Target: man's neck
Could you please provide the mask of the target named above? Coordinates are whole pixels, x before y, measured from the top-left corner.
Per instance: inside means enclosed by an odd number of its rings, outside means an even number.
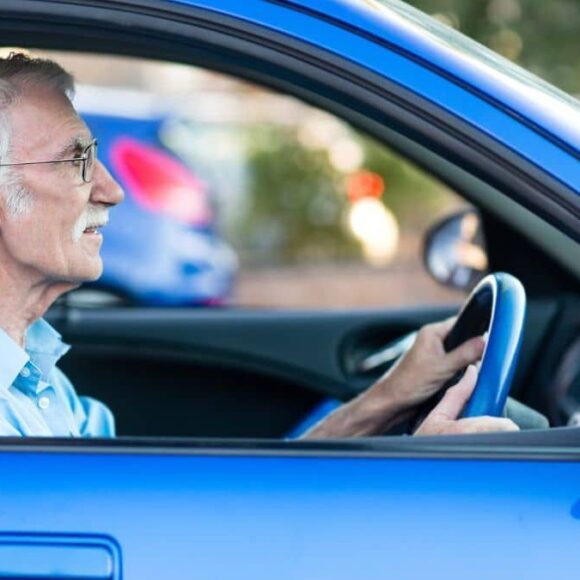
[[[5,272],[0,271],[0,290],[2,298],[0,302],[0,327],[18,344],[24,348],[27,328],[35,321],[44,315],[47,310],[59,296],[75,287],[73,283],[46,280],[33,282],[16,277],[7,276]]]

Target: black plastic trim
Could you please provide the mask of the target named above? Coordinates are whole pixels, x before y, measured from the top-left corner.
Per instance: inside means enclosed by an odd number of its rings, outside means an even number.
[[[387,341],[424,324],[450,315],[454,309],[448,307],[387,310],[362,310],[351,312],[333,312],[288,311],[278,312],[274,318],[271,311],[225,309],[205,310],[151,308],[122,308],[76,309],[57,307],[49,312],[47,318],[68,341],[82,348],[105,353],[109,345],[117,352],[128,354],[138,348],[142,355],[149,350],[163,357],[177,357],[192,364],[221,365],[226,369],[237,368],[297,384],[345,400],[357,394],[361,388],[367,387],[370,379],[353,381],[343,366],[344,345],[363,330],[381,329],[381,336],[385,336],[385,328],[389,329]],[[270,337],[284,333],[286,340],[283,346],[273,342]]]
[[[0,453],[84,453],[121,454],[213,456],[292,457],[328,457],[366,459],[370,458],[439,459],[447,461],[464,460],[515,461],[580,461],[580,428],[560,428],[548,430],[529,431],[518,433],[499,433],[429,437],[412,437],[398,436],[367,439],[299,440],[294,441],[201,439],[166,438],[125,438],[103,439],[43,438],[1,438],[0,443]]]

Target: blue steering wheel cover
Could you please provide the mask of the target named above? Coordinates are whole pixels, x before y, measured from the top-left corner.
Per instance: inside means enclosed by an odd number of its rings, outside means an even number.
[[[517,363],[522,340],[525,319],[526,301],[525,291],[518,279],[506,273],[496,273],[487,276],[479,283],[473,293],[492,290],[492,309],[487,340],[474,392],[464,410],[462,417],[491,416],[502,416]]]

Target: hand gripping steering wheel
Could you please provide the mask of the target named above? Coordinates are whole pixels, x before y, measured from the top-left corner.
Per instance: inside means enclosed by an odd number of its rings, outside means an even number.
[[[477,285],[465,302],[453,327],[443,342],[446,351],[450,351],[472,337],[488,334],[474,392],[462,412],[462,417],[489,416],[502,416],[517,362],[523,334],[526,300],[524,288],[516,278],[506,273],[495,273],[487,276]],[[439,391],[418,407],[417,412],[406,426],[412,433],[441,399],[446,389],[457,383],[462,375],[462,371],[449,380]],[[294,439],[340,404],[332,399],[319,407],[286,436]],[[413,345],[409,335],[388,346],[391,350],[396,349],[397,358]]]
[[[487,276],[476,286],[461,309],[456,322],[443,343],[446,351],[450,351],[470,338],[487,333],[486,344],[480,365],[477,381],[473,394],[463,410],[462,417],[491,416],[502,416],[505,406],[519,354],[523,334],[526,300],[524,287],[515,277],[506,273],[495,273]],[[440,399],[445,391],[445,387],[420,407],[419,416],[424,418]],[[447,382],[447,388],[458,381],[459,375]]]

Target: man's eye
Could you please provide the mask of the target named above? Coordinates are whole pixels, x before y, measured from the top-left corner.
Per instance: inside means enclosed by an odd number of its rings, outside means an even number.
[[[83,151],[81,150],[74,152],[73,157],[75,159],[72,163],[75,167],[79,167],[82,163]]]

